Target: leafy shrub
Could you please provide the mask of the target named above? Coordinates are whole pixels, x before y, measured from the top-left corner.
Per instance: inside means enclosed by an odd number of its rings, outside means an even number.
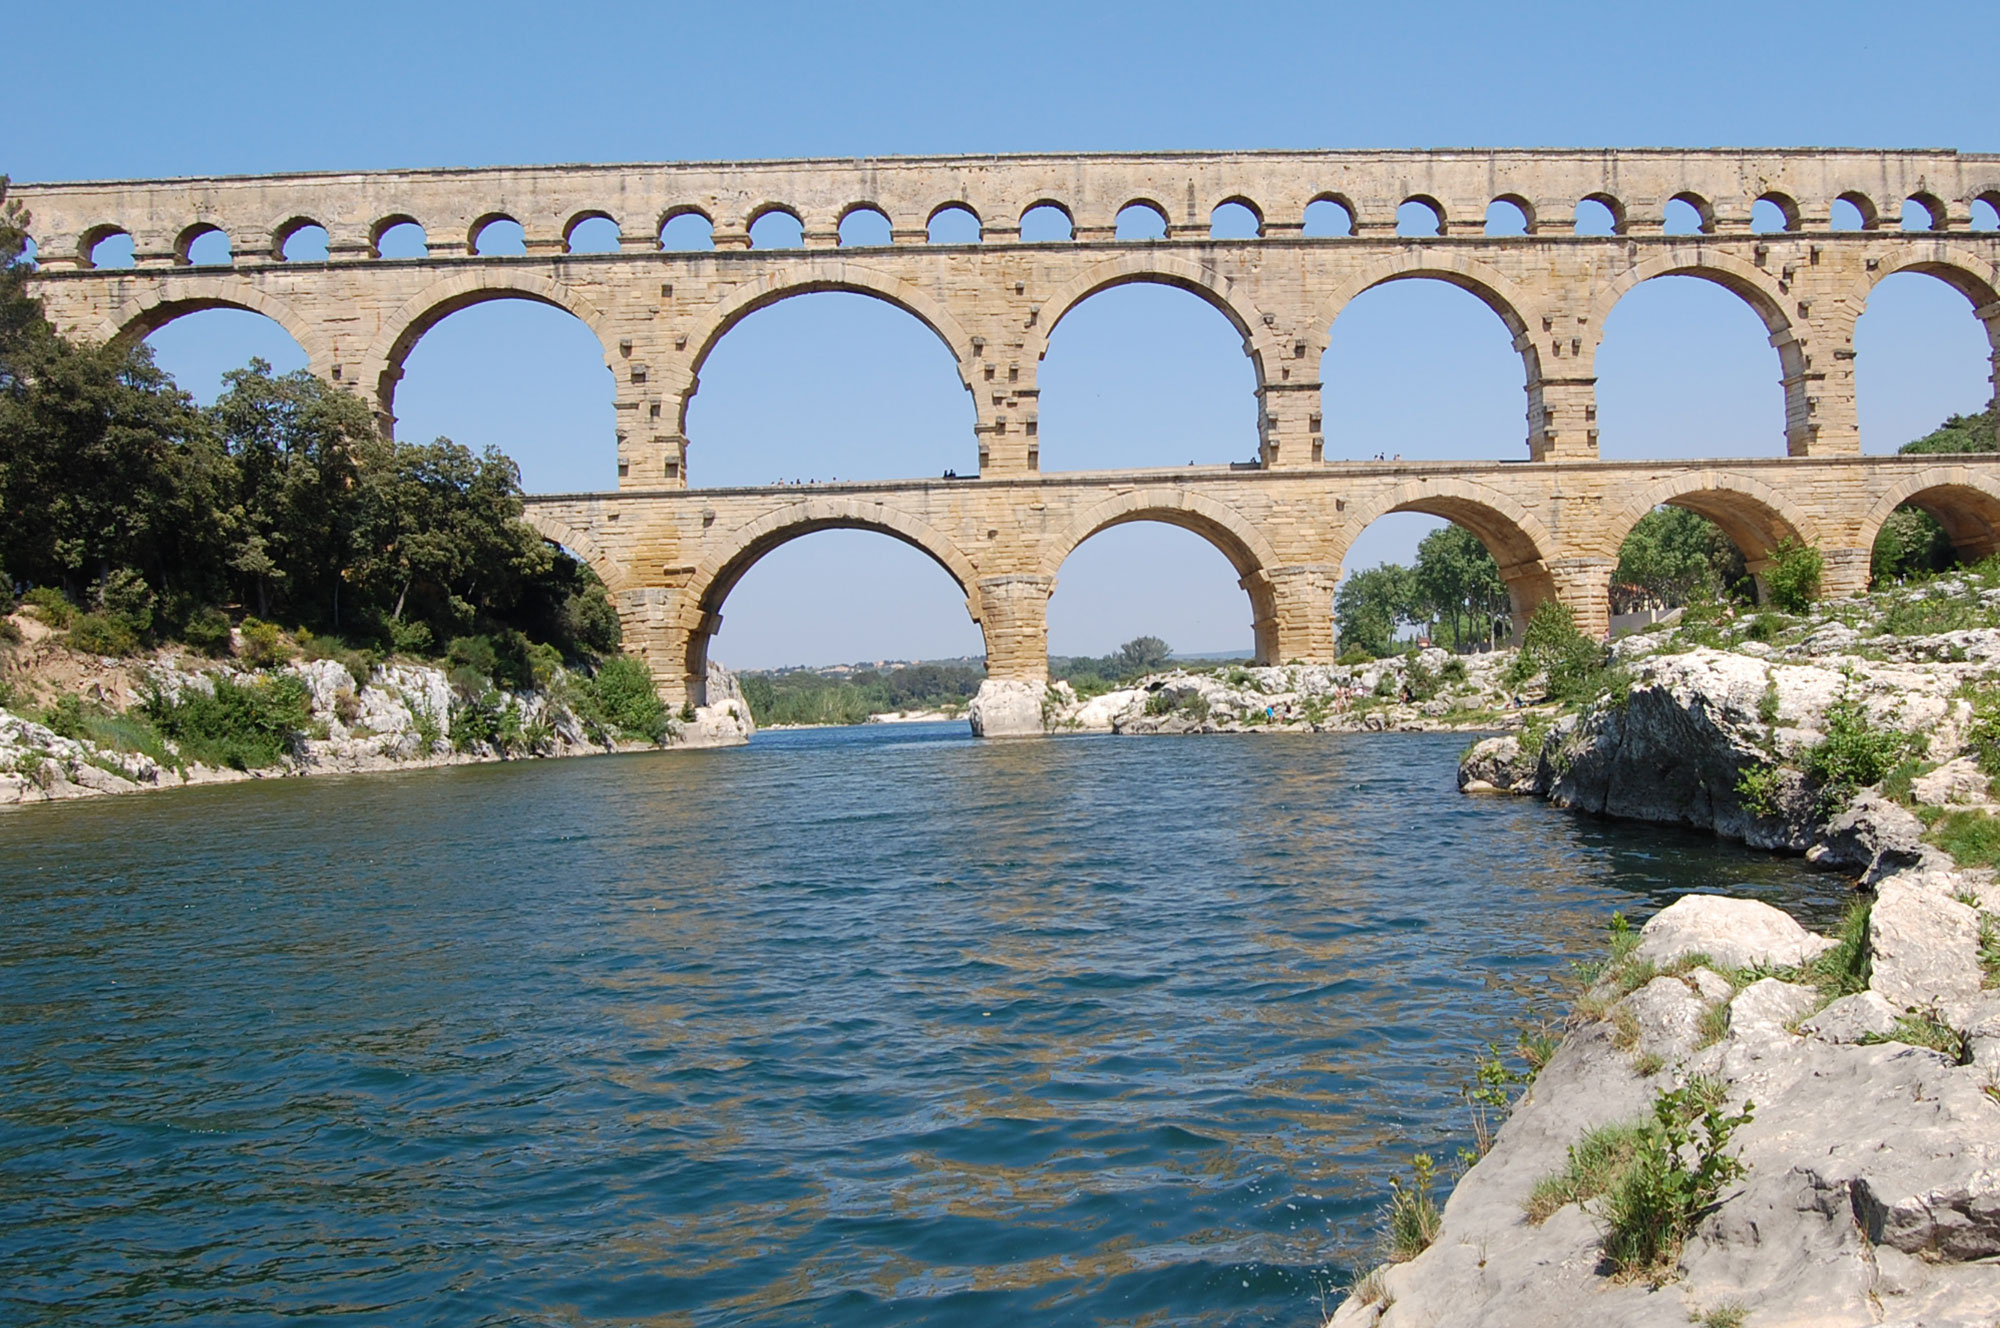
[[[1823,557],[1817,548],[1788,537],[1774,547],[1764,577],[1769,603],[1780,611],[1793,614],[1804,614],[1819,597],[1824,567]]]
[[[209,657],[221,657],[229,654],[232,637],[232,627],[228,615],[221,610],[212,606],[201,609],[191,617],[179,633],[180,639],[194,649]]]
[[[283,631],[277,625],[252,617],[244,619],[241,628],[243,643],[240,654],[242,659],[253,668],[269,668],[278,666],[290,660],[295,652]]]
[[[1800,753],[1799,764],[1809,780],[1822,791],[1823,801],[1839,800],[1858,789],[1880,782],[1903,761],[1920,753],[1922,743],[1915,735],[1875,726],[1860,703],[1844,697],[1827,708],[1822,741]]]
[[[1335,659],[1338,665],[1353,667],[1371,662],[1377,657],[1361,645],[1351,644]]]
[[[129,627],[135,636],[142,636],[152,629],[156,595],[140,574],[128,568],[120,568],[108,573],[94,586],[93,597],[96,609],[106,616],[122,622]]]
[[[387,632],[390,645],[394,653],[427,656],[434,647],[434,636],[429,626],[425,622],[394,619],[387,624]]]
[[[1163,715],[1172,711],[1176,703],[1171,694],[1163,690],[1149,693],[1144,708],[1144,714],[1151,716]]]
[[[449,725],[453,748],[460,752],[469,752],[483,745],[501,749],[499,739],[504,711],[513,710],[512,702],[502,703],[500,694],[488,687],[473,694],[454,697]]]
[[[44,714],[42,720],[43,725],[61,737],[75,739],[82,737],[84,732],[82,703],[79,697],[73,694],[66,694],[57,698]]]
[[[1198,692],[1190,692],[1182,698],[1177,707],[1178,713],[1191,720],[1198,722],[1207,718],[1210,713],[1210,703],[1206,696]]]
[[[21,643],[24,636],[19,628],[12,620],[5,618],[0,618],[0,645],[13,645]]]
[[[2000,775],[2000,688],[1967,684],[1961,691],[1961,695],[1971,703],[1973,713],[1966,737],[1967,747],[1981,770],[1990,776]]]
[[[1765,818],[1778,815],[1781,810],[1777,796],[1781,783],[1781,768],[1771,764],[1759,764],[1744,768],[1739,774],[1735,790],[1744,808],[1754,816]]]
[[[1411,700],[1419,703],[1434,698],[1441,687],[1439,675],[1432,671],[1416,653],[1412,652],[1407,658],[1404,673],[1404,683]]]
[[[1682,1088],[1663,1092],[1654,1102],[1654,1120],[1640,1135],[1631,1161],[1604,1195],[1602,1215],[1607,1225],[1603,1250],[1612,1267],[1623,1275],[1660,1278],[1670,1271],[1697,1220],[1719,1197],[1724,1186],[1748,1172],[1742,1161],[1723,1152],[1735,1130],[1751,1121],[1754,1104],[1746,1102],[1741,1114],[1724,1115],[1718,1090],[1712,1084],[1697,1080]]]
[[[664,743],[672,730],[667,708],[657,694],[650,671],[642,661],[626,654],[607,659],[593,676],[579,686],[573,699],[578,703],[581,718],[600,730],[631,740]]]
[[[66,638],[69,648],[83,653],[104,656],[127,656],[139,650],[139,638],[129,623],[120,617],[104,613],[91,612],[75,615]]]
[[[176,701],[156,690],[147,699],[143,710],[165,737],[173,741],[184,758],[207,765],[248,770],[273,767],[311,723],[310,695],[302,679],[282,674],[245,685],[226,678],[215,678],[213,695],[189,686]]]
[[[1453,656],[1440,667],[1438,674],[1440,680],[1457,683],[1461,683],[1467,680],[1467,666],[1462,658]]]
[[[79,611],[59,589],[49,586],[40,586],[28,591],[23,598],[23,604],[48,626],[59,630],[69,628]]]
[[[1605,648],[1578,629],[1572,610],[1551,597],[1540,603],[1530,617],[1515,667],[1525,675],[1544,673],[1548,695],[1568,702],[1589,700],[1604,688],[1608,680]]]
[[[1850,905],[1835,936],[1833,946],[1807,962],[1799,975],[1831,998],[1854,994],[1867,990],[1872,974],[1872,956],[1868,945],[1871,901],[1863,896]]]

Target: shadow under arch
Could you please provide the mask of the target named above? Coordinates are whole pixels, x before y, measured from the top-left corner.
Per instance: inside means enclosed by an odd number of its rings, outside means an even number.
[[[1946,464],[1926,467],[1902,478],[1883,495],[1861,522],[1858,544],[1871,548],[1882,526],[1896,508],[1905,504],[1917,506],[1939,522],[1960,558],[1967,563],[1980,561],[2000,550],[2000,479],[1982,468]]]
[[[562,283],[530,274],[501,271],[470,271],[442,279],[419,292],[386,320],[364,359],[362,382],[376,384],[376,410],[385,434],[393,429],[395,386],[402,376],[405,361],[423,336],[452,314],[471,306],[496,300],[519,299],[560,309],[581,320],[597,338],[607,371],[617,372],[614,354],[606,339],[609,325],[604,315],[590,302]]]
[[[1528,397],[1528,417],[1531,422],[1539,416],[1542,373],[1539,350],[1530,331],[1528,311],[1534,307],[1527,294],[1496,269],[1457,253],[1427,252],[1418,248],[1400,253],[1356,275],[1321,302],[1315,314],[1314,326],[1320,363],[1315,368],[1325,377],[1324,355],[1331,345],[1332,329],[1340,314],[1360,296],[1378,287],[1405,280],[1437,280],[1469,293],[1486,305],[1501,320],[1523,362],[1523,387]],[[1541,427],[1531,423],[1530,434]]]
[[[1711,469],[1661,479],[1638,493],[1604,523],[1601,533],[1603,554],[1615,562],[1636,524],[1657,507],[1672,506],[1696,513],[1719,527],[1743,556],[1747,570],[1756,583],[1760,602],[1764,592],[1763,574],[1778,543],[1787,540],[1817,544],[1822,533],[1810,517],[1779,490],[1749,476]]]
[[[709,645],[722,623],[721,607],[739,582],[764,556],[796,539],[827,529],[856,529],[887,535],[924,553],[945,570],[965,596],[968,614],[976,624],[983,618],[977,571],[955,541],[920,519],[876,503],[826,497],[809,499],[777,510],[726,533],[720,550],[703,559],[692,573],[681,596],[677,623],[685,642],[682,664],[687,694],[695,705],[705,704]]]
[[[1470,532],[1490,553],[1508,590],[1515,637],[1519,637],[1536,606],[1559,595],[1549,559],[1560,546],[1554,536],[1534,514],[1501,493],[1469,480],[1425,477],[1409,481],[1347,515],[1333,560],[1335,582],[1343,576],[1345,559],[1356,538],[1374,522],[1393,513],[1414,512],[1446,520]]]
[[[1177,527],[1197,535],[1221,552],[1238,574],[1239,584],[1250,596],[1257,663],[1277,663],[1277,598],[1270,571],[1283,561],[1254,523],[1226,504],[1180,488],[1159,486],[1138,488],[1112,497],[1082,512],[1064,530],[1045,543],[1038,573],[1053,583],[1062,565],[1087,539],[1114,526],[1150,521]]]
[[[880,300],[917,319],[944,343],[954,360],[962,386],[973,393],[969,367],[974,349],[971,337],[945,308],[902,280],[843,260],[820,266],[816,264],[801,274],[780,271],[737,291],[710,310],[691,359],[690,376],[681,396],[677,428],[686,433],[688,403],[698,389],[700,371],[721,338],[752,314],[791,298],[829,292],[857,294]]]
[[[300,317],[289,305],[246,282],[212,278],[183,278],[163,283],[160,290],[128,301],[108,317],[99,338],[117,347],[130,347],[181,317],[209,310],[232,309],[258,314],[279,325],[305,351],[312,372],[326,374],[331,364],[331,350],[312,323]]]

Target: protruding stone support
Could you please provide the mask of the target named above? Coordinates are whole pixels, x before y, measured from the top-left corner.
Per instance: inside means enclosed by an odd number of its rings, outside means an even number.
[[[1256,657],[1258,664],[1331,663],[1338,653],[1331,607],[1340,568],[1332,564],[1317,563],[1281,566],[1244,576],[1240,582],[1250,594],[1256,610]]]
[[[1047,629],[1047,603],[1056,583],[1055,577],[1039,575],[1005,575],[979,580],[979,601],[976,611],[986,642],[986,663],[988,678],[1039,684],[1046,683],[1048,675]]]
[[[1517,640],[1540,600],[1537,583],[1551,584],[1556,598],[1571,610],[1577,627],[1587,636],[1601,640],[1609,635],[1609,588],[1616,563],[1613,559],[1597,557],[1574,557],[1550,560],[1546,566],[1546,581],[1527,575],[1519,575],[1508,582],[1513,601]]]
[[[1597,458],[1597,435],[1595,376],[1559,377],[1544,375],[1527,384],[1530,458],[1534,461]]]

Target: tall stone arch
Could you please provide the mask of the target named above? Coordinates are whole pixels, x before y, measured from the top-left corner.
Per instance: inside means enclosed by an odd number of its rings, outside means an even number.
[[[270,294],[251,281],[223,272],[214,274],[176,276],[118,306],[100,325],[97,339],[119,345],[134,344],[182,316],[211,309],[237,309],[259,314],[279,324],[307,354],[309,369],[324,377],[331,377],[333,347],[317,323],[303,316],[287,302]]]
[[[1621,299],[1646,281],[1665,276],[1688,276],[1705,280],[1734,294],[1746,304],[1765,326],[1770,343],[1778,353],[1781,369],[1787,454],[1797,456],[1814,454],[1820,430],[1838,417],[1839,411],[1823,411],[1814,394],[1814,387],[1824,376],[1824,366],[1812,367],[1808,339],[1786,310],[1789,302],[1778,277],[1757,265],[1703,244],[1689,244],[1656,254],[1620,272],[1597,289],[1591,305],[1585,365],[1595,383],[1595,361],[1607,320]],[[1842,441],[1838,449],[1852,450]]]
[[[1832,331],[1851,366],[1853,362],[1854,335],[1874,289],[1887,277],[1902,273],[1917,273],[1938,279],[1964,297],[1986,333],[1989,351],[1989,378],[1994,396],[2000,396],[2000,261],[1940,238],[1935,242],[1914,248],[1903,243],[1889,247],[1887,254],[1859,273],[1851,291],[1840,301]]]
[[[982,590],[977,567],[950,536],[913,515],[875,501],[830,497],[811,498],[779,508],[710,540],[710,551],[690,570],[679,593],[668,646],[674,659],[653,661],[655,676],[672,687],[677,684],[696,705],[704,702],[709,642],[722,623],[721,607],[731,591],[757,562],[775,549],[805,535],[829,529],[860,529],[887,535],[921,551],[943,568],[965,595],[968,615],[984,626]]]
[[[375,409],[386,434],[393,428],[395,386],[402,374],[404,362],[421,337],[449,315],[476,304],[501,299],[524,299],[561,309],[584,321],[598,340],[607,368],[615,370],[612,322],[593,303],[568,284],[529,272],[480,266],[446,277],[424,288],[384,320],[362,361],[360,382],[375,387]]]

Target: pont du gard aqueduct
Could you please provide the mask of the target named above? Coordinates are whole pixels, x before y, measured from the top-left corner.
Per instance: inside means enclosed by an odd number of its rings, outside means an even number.
[[[269,315],[298,339],[314,372],[366,396],[389,431],[404,357],[430,326],[472,302],[519,297],[565,308],[593,328],[617,384],[617,491],[531,498],[529,520],[597,568],[668,700],[702,702],[708,649],[726,594],[758,558],[793,537],[829,527],[863,527],[907,540],[949,571],[984,633],[992,678],[1046,680],[1046,605],[1060,564],[1083,539],[1114,523],[1156,519],[1195,531],[1228,555],[1250,599],[1261,662],[1328,661],[1335,653],[1331,600],[1351,540],[1385,512],[1416,511],[1457,521],[1488,545],[1510,587],[1516,620],[1552,595],[1604,632],[1611,572],[1626,532],[1655,505],[1676,504],[1708,516],[1739,544],[1754,575],[1786,537],[1818,545],[1834,595],[1864,588],[1875,531],[1899,503],[1925,507],[1968,556],[2000,548],[2000,457],[1862,456],[1854,378],[1854,328],[1875,282],[1900,271],[1928,273],[1965,296],[2000,359],[2000,235],[1971,229],[1975,207],[2000,204],[2000,157],[1931,150],[1467,150],[1036,155],[402,171],[30,185],[15,193],[31,209],[40,296],[57,326],[89,339],[140,338],[189,311],[232,306]],[[791,295],[830,290],[861,292],[910,311],[948,345],[977,410],[977,476],[771,488],[691,489],[684,416],[708,351],[742,317]],[[1256,368],[1259,458],[1229,466],[1042,474],[1038,467],[1037,368],[1055,326],[1093,292],[1131,281],[1166,283],[1206,299],[1235,325]],[[1414,463],[1326,459],[1393,449],[1393,440],[1353,439],[1320,406],[1320,359],[1342,306],[1377,284],[1421,276],[1475,294],[1507,325],[1524,366],[1524,448],[1512,461]],[[1594,361],[1608,313],[1638,283],[1669,274],[1703,277],[1742,298],[1766,325],[1786,400],[1784,458],[1608,462],[1597,459]],[[712,249],[667,251],[662,229],[689,213],[711,228]],[[842,245],[842,223],[859,209],[887,218],[888,244]],[[572,231],[597,217],[617,223],[616,252],[571,253]],[[751,229],[774,211],[799,223],[798,247],[756,248]],[[525,254],[481,254],[480,234],[497,219],[520,224]],[[427,241],[423,257],[382,258],[383,232],[415,222]],[[1068,238],[1024,242],[1021,218],[1039,207],[1060,210]],[[327,232],[325,261],[284,261],[286,240],[309,225]],[[1257,219],[1250,238],[1214,239],[1210,218],[1233,203]],[[1483,222],[1496,200],[1518,209],[1527,233],[1489,237]],[[214,230],[228,237],[228,265],[195,265],[189,250]],[[1434,235],[1398,234],[1398,210],[1415,201],[1435,217]],[[101,241],[131,236],[130,267],[94,265]],[[1692,205],[1699,233],[1668,234],[1664,218],[1671,203]],[[1136,206],[1152,216],[1148,239],[1122,238],[1117,218]],[[1575,234],[1580,207],[1609,213],[1609,234]],[[931,242],[943,215],[972,223],[959,242]],[[1782,229],[1752,228],[1759,203],[1782,214]],[[1914,201],[1929,228],[1899,224]]]

